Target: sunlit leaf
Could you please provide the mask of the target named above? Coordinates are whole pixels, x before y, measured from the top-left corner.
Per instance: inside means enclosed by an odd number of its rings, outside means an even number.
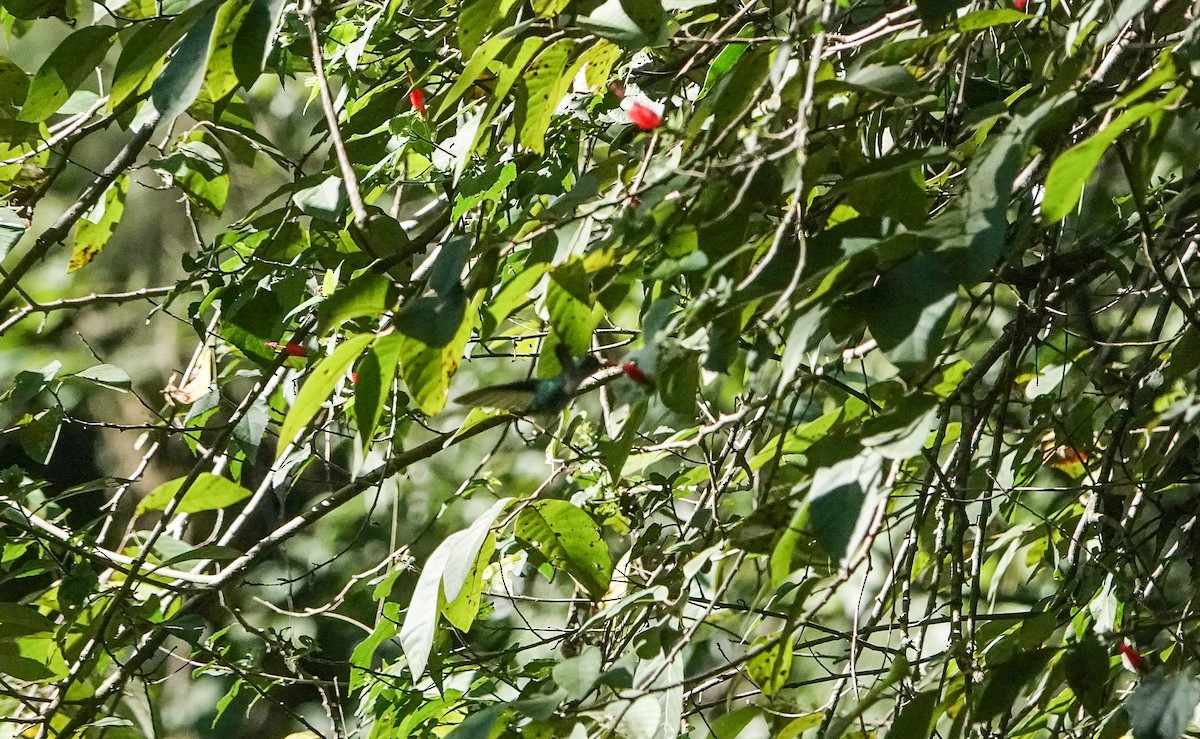
[[[534,545],[551,562],[567,571],[595,598],[600,597],[608,588],[612,572],[612,562],[607,548],[593,519],[580,509],[566,501],[546,499],[524,509],[518,517],[516,525],[516,535]]]
[[[206,472],[198,475],[179,500],[175,513],[191,513],[225,508],[249,497],[252,492],[223,477]],[[173,499],[177,497],[188,477],[181,477],[160,486],[138,503],[138,513],[154,510],[166,510]]]
[[[318,362],[306,379],[299,392],[280,429],[276,457],[280,456],[296,439],[304,428],[310,424],[323,404],[328,400],[336,386],[346,379],[350,367],[359,356],[375,339],[374,334],[361,334],[346,340],[337,347],[332,354]]]
[[[113,41],[117,28],[109,26],[88,26],[72,33],[50,54],[29,83],[27,97],[18,117],[21,121],[40,122],[57,112],[81,83],[93,75],[97,66],[101,63]]]

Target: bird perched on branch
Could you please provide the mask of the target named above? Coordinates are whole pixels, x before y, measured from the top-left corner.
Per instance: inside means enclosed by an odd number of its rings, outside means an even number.
[[[562,370],[554,378],[538,379],[534,378],[480,388],[458,397],[455,402],[464,405],[504,410],[517,415],[531,415],[555,413],[562,410],[577,395],[580,385],[588,378],[605,366],[605,362],[595,355],[586,355],[576,360],[562,343],[554,347]]]

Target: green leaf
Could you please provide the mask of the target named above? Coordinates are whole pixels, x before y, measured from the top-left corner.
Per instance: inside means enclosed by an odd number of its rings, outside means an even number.
[[[485,327],[490,327],[489,335],[520,306],[529,300],[528,294],[550,267],[545,263],[536,263],[519,271],[511,278],[505,282],[487,305],[488,322]]]
[[[776,636],[757,640],[756,645],[765,644],[769,641],[775,641],[774,646],[755,655],[747,664],[747,674],[767,697],[773,696],[783,688],[791,672],[794,644],[794,639],[790,635],[784,639],[780,639]]]
[[[364,684],[368,677],[375,653],[383,643],[393,638],[397,632],[397,625],[399,618],[399,604],[392,602],[383,602],[382,607],[382,617],[378,619],[375,626],[370,635],[357,645],[351,655],[350,662],[352,666],[350,680],[350,686],[352,690],[356,690]]]
[[[439,120],[456,104],[496,57],[512,42],[513,38],[510,34],[501,34],[489,40],[473,52],[463,72],[443,95],[439,95],[440,103],[434,118]]]
[[[498,501],[466,529],[450,534],[431,554],[419,577],[399,636],[413,679],[418,680],[425,672],[437,627],[439,616],[448,597],[453,601],[463,589],[477,561],[479,553],[491,536],[491,527],[495,519],[512,499],[505,498]]]
[[[223,477],[206,472],[200,474],[183,495],[175,511],[177,513],[193,513],[201,511],[222,509],[234,504],[250,496],[252,492]],[[172,500],[176,497],[187,478],[181,477],[161,485],[139,503],[137,510],[138,515],[150,510],[166,510]]]
[[[379,424],[390,389],[398,367],[400,350],[403,342],[403,336],[394,332],[380,336],[362,356],[359,362],[356,381],[354,385],[355,418],[365,455],[370,449],[370,443]]]
[[[635,50],[661,43],[665,33],[666,15],[659,0],[607,0],[586,16],[579,18],[577,22],[582,28],[631,50]]]
[[[957,280],[945,271],[937,261],[922,252],[884,273],[877,285],[867,295],[867,326],[890,361],[898,366],[923,365],[940,351],[950,313],[957,299]]]
[[[475,178],[466,178],[460,183],[451,217],[451,221],[457,221],[466,213],[484,202],[498,202],[500,197],[507,187],[516,179],[517,171],[516,165],[510,162],[501,168],[489,167],[482,176]]]
[[[599,679],[602,667],[602,655],[599,649],[592,647],[586,649],[578,656],[569,658],[556,665],[552,670],[552,676],[555,683],[566,692],[568,700],[579,701],[588,694]]]
[[[1043,218],[1052,223],[1059,221],[1073,210],[1081,197],[1084,188],[1103,155],[1117,138],[1132,126],[1172,104],[1185,94],[1184,88],[1176,88],[1159,101],[1139,104],[1125,111],[1100,131],[1064,152],[1055,161],[1046,177],[1044,196],[1041,205]]]
[[[612,563],[608,549],[594,520],[585,512],[567,501],[559,500],[543,500],[525,508],[517,518],[515,533],[517,537],[533,544],[546,559],[556,566],[565,570],[585,588],[593,598],[600,598],[608,589],[612,572]]]
[[[252,0],[248,12],[238,29],[233,48],[232,60],[237,79],[244,89],[249,89],[261,74],[272,51],[277,37],[276,33],[284,4],[284,0]]]
[[[954,21],[953,30],[962,33],[974,32],[1004,25],[1008,25],[1028,20],[1033,20],[1035,17],[1015,9],[1009,8],[1000,8],[974,11]]]
[[[53,638],[24,637],[10,642],[6,641],[0,642],[0,672],[21,680],[42,683],[52,682],[66,676],[69,670],[62,652]]]
[[[28,227],[25,221],[10,208],[0,206],[0,260],[2,260],[21,239]]]
[[[585,83],[591,91],[603,88],[610,76],[614,66],[621,57],[622,51],[620,47],[603,39],[599,39],[583,53]]]
[[[886,739],[927,739],[930,735],[936,711],[939,701],[939,690],[931,689],[919,693],[911,699],[904,703],[897,716],[887,733]]]
[[[173,20],[154,19],[138,24],[133,33],[125,42],[115,67],[107,110],[111,112],[142,87],[144,82],[160,69],[163,57],[171,47],[202,15],[202,11],[191,9]]]
[[[1110,662],[1108,650],[1090,630],[1081,640],[1070,644],[1063,657],[1062,662],[1067,682],[1083,707],[1093,716],[1100,716],[1104,714],[1106,690],[1110,671]]]
[[[807,731],[818,726],[823,722],[825,714],[820,711],[814,711],[796,718],[789,722],[773,739],[798,739]],[[920,739],[927,739],[923,737]]]
[[[528,66],[522,75],[523,93],[518,102],[517,115],[520,143],[535,153],[542,154],[545,150],[545,137],[552,115],[572,81],[564,73],[575,42],[570,39],[560,39],[545,48]]]
[[[1019,652],[1007,661],[994,667],[989,666],[982,690],[977,693],[976,715],[984,721],[1011,710],[1024,687],[1041,674],[1053,653],[1049,648]],[[1191,715],[1191,707],[1187,714]]]
[[[204,76],[204,88],[209,99],[221,100],[231,93],[239,85],[239,78],[236,71],[238,43],[241,26],[250,15],[256,3],[245,0],[238,2],[228,2],[221,5],[216,15],[215,26],[212,36],[212,46]]]
[[[788,526],[780,536],[772,550],[769,561],[769,566],[772,588],[778,588],[786,581],[793,571],[792,563],[797,544],[801,538],[807,518],[807,509],[801,508],[794,513]]]
[[[129,185],[129,178],[127,174],[122,174],[115,179],[106,190],[103,197],[81,218],[76,229],[75,242],[67,272],[74,272],[89,264],[109,241],[122,218]]]
[[[462,321],[457,333],[445,347],[433,347],[416,338],[405,335],[400,351],[401,374],[413,398],[422,412],[433,416],[445,407],[450,380],[456,372],[475,325],[476,301],[465,311],[466,319]]]
[[[555,334],[571,351],[573,356],[580,356],[590,349],[592,334],[604,316],[604,309],[591,295],[587,275],[577,262],[556,269],[552,272],[546,293],[546,304],[550,324]]]
[[[769,734],[769,728],[764,719],[762,709],[754,706],[747,706],[725,713],[711,723],[711,739],[740,739],[744,732],[747,737],[765,736]]]
[[[43,412],[23,427],[20,432],[20,442],[22,447],[29,456],[40,464],[49,464],[58,441],[64,416],[62,408],[55,406]]]
[[[820,546],[836,561],[843,561],[854,552],[864,533],[865,516],[872,511],[865,504],[877,488],[882,470],[882,458],[868,449],[857,456],[817,470],[813,477],[808,495],[809,527]]]
[[[938,26],[958,9],[968,4],[968,0],[917,0],[916,5],[918,13],[925,24],[936,27]]]
[[[244,553],[240,550],[231,547],[212,544],[201,546],[181,553],[171,557],[162,563],[162,567],[172,567],[181,563],[202,560],[207,560],[227,562],[235,560]]]
[[[509,712],[513,710],[507,702],[498,702],[470,714],[465,718],[446,735],[448,739],[489,739],[493,736],[497,723]]]
[[[465,319],[468,303],[464,290],[456,284],[456,289],[449,290],[444,294],[410,299],[397,317],[396,325],[399,332],[432,348],[445,347],[455,340]]]
[[[318,184],[298,190],[292,195],[292,200],[301,211],[308,215],[328,221],[337,222],[342,218],[348,207],[348,196],[343,182],[340,177],[329,175]]]
[[[319,304],[317,310],[318,322],[317,333],[324,336],[352,319],[364,317],[380,317],[391,306],[393,282],[382,274],[368,273],[350,279],[348,284],[334,292]]]
[[[459,14],[458,27],[459,48],[464,56],[471,55],[476,51],[479,44],[499,19],[497,15],[502,0],[466,0],[462,5],[462,9]]]
[[[894,658],[886,674],[872,685],[870,689],[854,704],[846,714],[834,716],[821,739],[838,739],[872,706],[879,701],[892,686],[909,676],[911,666],[906,658],[901,654]]]
[[[531,0],[531,5],[535,13],[539,16],[545,18],[551,18],[563,12],[572,0]]]
[[[96,384],[123,392],[131,390],[131,380],[127,373],[122,369],[113,365],[101,364],[80,371],[71,376],[81,379],[87,380]]]
[[[455,598],[445,605],[443,613],[447,620],[458,630],[464,632],[468,631],[474,622],[482,602],[482,588],[484,571],[489,566],[491,558],[495,550],[495,534],[489,531],[469,572]],[[450,576],[450,564],[447,565],[446,577]],[[442,585],[445,590],[445,577]]]
[[[1176,673],[1169,676],[1145,679],[1125,702],[1124,706],[1129,715],[1134,739],[1177,739],[1183,735],[1200,700],[1200,681],[1186,673]]]
[[[170,60],[152,86],[150,99],[155,108],[160,112],[164,121],[170,121],[188,109],[196,99],[203,86],[209,51],[215,23],[216,13],[210,12],[198,19],[193,27],[189,29]]]
[[[176,151],[166,158],[152,162],[151,166],[167,177],[168,181],[182,189],[191,201],[205,211],[214,215],[220,215],[224,208],[228,195],[230,181],[228,166],[220,152],[211,146],[199,141],[181,143]]]
[[[27,97],[18,117],[20,121],[37,123],[45,120],[58,111],[76,89],[86,80],[93,76],[97,67],[101,64],[111,45],[118,28],[98,25],[83,28],[69,35],[50,55],[38,70],[29,84]]]
[[[337,384],[344,380],[352,364],[375,339],[375,334],[358,334],[341,343],[332,354],[318,361],[301,388],[281,427],[275,459],[281,457],[285,449],[295,441],[303,429],[310,424],[322,405],[328,400]]]
[[[701,99],[708,94],[722,77],[732,70],[737,62],[749,47],[744,43],[731,43],[726,45],[709,66],[703,85],[697,99]],[[748,37],[754,35],[754,25],[746,24],[737,32],[736,37]]]
[[[40,633],[53,633],[58,629],[53,621],[47,618],[34,608],[16,603],[6,602],[0,602],[0,639],[6,639]]]
[[[6,11],[14,17],[23,20],[35,20],[41,18],[57,17],[67,21],[67,0],[4,0],[0,4]]]
[[[907,68],[901,65],[868,65],[848,74],[843,84],[848,88],[872,93],[883,96],[894,96],[916,98],[925,95],[926,91]]]
[[[709,99],[713,118],[711,126],[714,132],[723,133],[754,103],[769,73],[770,67],[770,55],[764,51],[755,49],[739,57],[731,71],[722,77]],[[692,125],[699,127],[707,116],[699,115],[694,120]]]

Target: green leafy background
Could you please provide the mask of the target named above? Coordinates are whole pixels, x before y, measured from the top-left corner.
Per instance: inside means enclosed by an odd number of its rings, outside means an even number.
[[[0,0],[0,337],[0,734],[5,736],[744,737],[1183,736],[1200,697],[1194,660],[1199,312],[1196,307],[1198,22],[1190,2],[746,2],[718,0],[399,0],[373,2]],[[526,420],[462,407],[452,398],[478,386],[556,376],[560,346],[607,362],[563,412]],[[628,117],[634,104],[661,113],[661,125],[642,131]]]

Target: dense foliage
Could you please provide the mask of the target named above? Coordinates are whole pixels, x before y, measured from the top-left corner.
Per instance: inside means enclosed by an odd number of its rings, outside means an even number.
[[[753,737],[1181,736],[1199,699],[1197,609],[1200,317],[1197,7],[1188,0],[1018,0],[1014,3],[728,0],[387,0],[340,4],[271,0],[0,0],[9,47],[0,62],[0,534],[0,737],[288,736]],[[488,403],[545,379],[527,417],[447,403],[479,385],[519,383],[470,396]],[[603,359],[572,400],[572,358]]]

